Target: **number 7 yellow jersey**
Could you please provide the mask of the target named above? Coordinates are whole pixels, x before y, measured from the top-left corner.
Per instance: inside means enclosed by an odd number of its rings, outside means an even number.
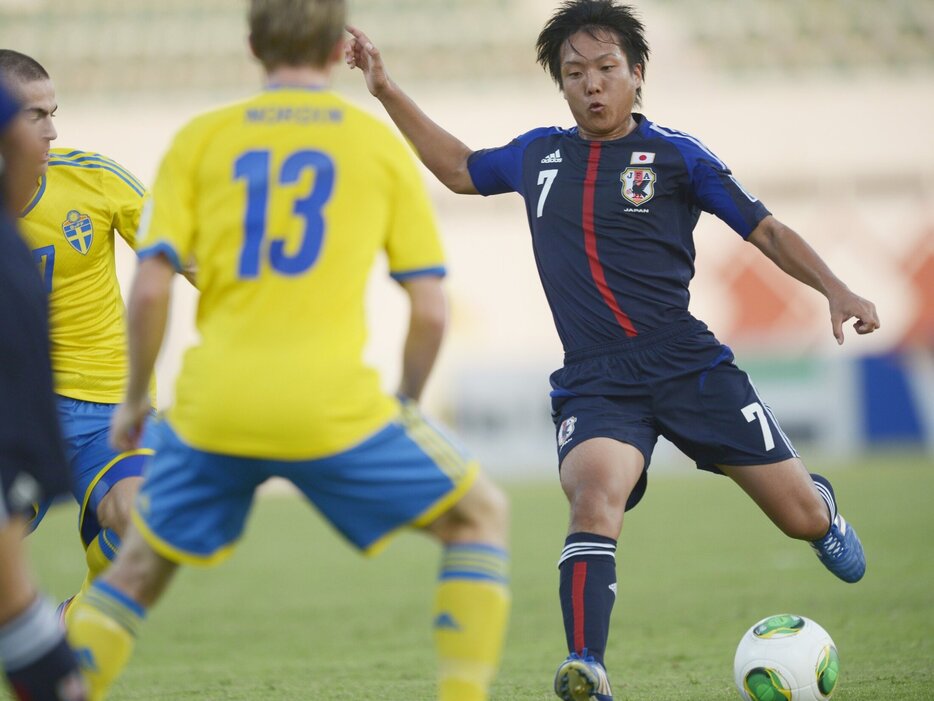
[[[140,257],[162,253],[180,269],[182,262],[196,264],[200,296],[196,318],[201,341],[186,352],[168,419],[185,443],[206,451],[254,457],[293,459],[317,457],[343,451],[382,427],[399,411],[396,401],[382,392],[378,375],[361,360],[366,339],[364,299],[368,277],[377,254],[386,253],[393,278],[445,274],[442,250],[428,196],[410,150],[388,127],[329,90],[271,88],[252,98],[196,117],[178,133],[163,160],[140,229]]]
[[[83,401],[117,403],[122,400],[127,373],[125,314],[115,264],[115,234],[119,234],[134,249],[145,189],[138,179],[117,163],[99,154],[76,150],[52,149],[47,172],[41,179],[36,193],[21,214],[20,228],[38,266],[49,294],[50,347],[56,393]]]

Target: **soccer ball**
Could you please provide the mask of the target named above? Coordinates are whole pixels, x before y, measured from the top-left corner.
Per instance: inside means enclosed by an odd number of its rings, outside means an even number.
[[[832,696],[839,677],[839,659],[833,640],[821,626],[806,617],[790,614],[779,614],[763,619],[750,628],[739,641],[734,660],[734,679],[742,698],[748,701],[824,701]]]

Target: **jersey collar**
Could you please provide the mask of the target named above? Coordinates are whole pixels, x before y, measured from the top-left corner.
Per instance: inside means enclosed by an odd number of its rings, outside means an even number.
[[[25,207],[20,213],[20,217],[25,217],[34,209],[42,197],[45,191],[47,182],[47,177],[44,173],[39,180],[37,188],[33,196]]]

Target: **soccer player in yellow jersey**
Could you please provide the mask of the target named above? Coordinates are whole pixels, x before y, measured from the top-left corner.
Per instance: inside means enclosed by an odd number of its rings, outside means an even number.
[[[200,342],[185,354],[173,408],[150,428],[155,450],[133,513],[133,523],[114,564],[74,607],[67,625],[96,699],[101,699],[127,661],[146,611],[159,599],[180,563],[211,564],[223,560],[242,533],[256,489],[271,476],[288,478],[355,547],[373,553],[399,528],[411,526],[432,534],[444,545],[433,615],[440,674],[438,697],[445,701],[484,701],[499,661],[508,610],[505,498],[473,461],[422,416],[417,403],[441,342],[446,312],[441,280],[445,265],[427,194],[408,148],[382,123],[348,103],[328,87],[331,70],[342,58],[345,0],[251,0],[249,43],[267,73],[266,89],[251,99],[198,116],[179,131],[162,163],[140,230],[140,262],[129,302],[130,377],[125,400],[114,416],[111,438],[118,450],[134,450],[149,414],[147,387],[164,333],[173,275],[191,258],[197,264],[201,293],[197,315]],[[382,393],[378,376],[362,362],[365,331],[364,292],[371,267],[378,253],[387,255],[390,273],[410,296],[411,309],[399,399]]]
[[[73,493],[80,507],[79,530],[86,551],[89,570],[84,588],[113,558],[127,524],[146,455],[152,451],[137,448],[115,451],[108,445],[107,434],[112,414],[124,394],[127,372],[124,308],[115,267],[115,231],[133,248],[145,191],[141,183],[123,167],[100,154],[49,147],[57,135],[52,119],[57,107],[54,88],[46,70],[33,58],[12,50],[0,49],[0,77],[8,84],[22,106],[27,125],[47,148],[35,165],[35,189],[21,213],[20,230],[32,252],[48,294],[51,357],[58,411],[73,477]],[[42,504],[33,525],[39,522],[47,504]]]

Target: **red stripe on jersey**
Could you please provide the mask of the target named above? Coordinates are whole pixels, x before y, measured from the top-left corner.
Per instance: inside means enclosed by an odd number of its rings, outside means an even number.
[[[574,651],[581,654],[586,645],[584,630],[585,615],[584,610],[584,591],[587,573],[587,561],[574,563],[572,578],[572,588],[573,632]]]
[[[585,248],[589,261],[591,273],[595,283],[604,301],[610,308],[618,322],[628,336],[632,337],[638,335],[630,319],[620,308],[606,282],[604,271],[599,259],[594,224],[594,210],[595,188],[601,151],[601,141],[591,141],[583,193],[583,225],[585,241]]]

